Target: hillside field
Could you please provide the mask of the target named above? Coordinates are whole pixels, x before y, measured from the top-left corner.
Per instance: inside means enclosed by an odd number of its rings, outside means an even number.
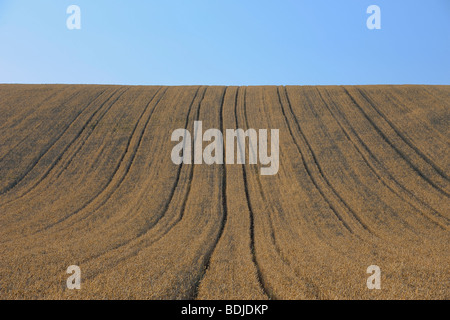
[[[450,86],[286,86],[240,87],[194,86],[19,85],[0,85],[0,299],[446,299],[450,299],[450,156]],[[279,129],[279,171],[274,175],[260,175],[261,164],[174,164],[171,160],[173,130],[184,128],[193,132],[194,121],[202,121],[204,129]],[[67,268],[73,264],[81,268],[82,290],[70,290],[66,288]],[[381,290],[368,290],[367,285],[367,267],[377,265],[381,270]]]

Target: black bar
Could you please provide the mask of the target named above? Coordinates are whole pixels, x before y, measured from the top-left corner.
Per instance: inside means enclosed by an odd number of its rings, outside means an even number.
[[[61,309],[55,314],[60,320],[67,315],[78,315],[82,319],[93,316],[106,317],[116,317],[123,314],[127,318],[134,318],[138,314],[144,315],[144,319],[278,319],[312,319],[350,317],[361,319],[373,316],[383,318],[398,313],[402,318],[417,315],[420,311],[431,310],[436,314],[448,306],[448,301],[319,301],[241,301],[234,300],[203,301],[118,301],[1,301],[0,306],[3,313],[10,311],[16,318],[29,312],[33,317],[37,314],[53,314],[52,310]]]

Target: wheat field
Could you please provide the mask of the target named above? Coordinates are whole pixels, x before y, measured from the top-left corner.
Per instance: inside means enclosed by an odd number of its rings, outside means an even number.
[[[245,87],[189,86],[178,87],[81,85],[0,85],[0,299],[450,299],[450,239],[449,232],[450,210],[450,148],[450,86],[283,86]],[[196,120],[202,120],[204,128],[280,129],[280,166],[277,175],[265,176],[259,174],[260,165],[175,165],[171,160],[171,133],[178,128],[192,129]],[[79,291],[66,289],[67,269],[71,265],[80,266],[82,287]],[[369,290],[366,285],[370,264],[381,268],[381,290]]]

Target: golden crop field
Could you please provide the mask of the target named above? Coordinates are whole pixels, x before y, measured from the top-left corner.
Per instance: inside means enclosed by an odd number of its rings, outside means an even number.
[[[0,85],[0,299],[450,299],[450,179],[450,86],[292,86],[240,87],[192,86],[178,87],[79,85]],[[192,131],[196,120],[202,121],[204,129],[279,129],[279,172],[274,175],[260,175],[261,164],[174,164],[171,159],[173,131],[182,127]],[[81,273],[81,290],[69,290],[66,285],[67,267],[79,265]],[[381,268],[381,290],[369,290],[366,284],[371,264]]]

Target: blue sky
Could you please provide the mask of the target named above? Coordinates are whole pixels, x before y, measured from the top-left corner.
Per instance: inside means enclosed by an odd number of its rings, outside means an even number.
[[[304,85],[359,84],[450,84],[450,0],[276,0],[177,0],[143,1],[69,0],[0,0],[0,83],[81,83],[104,84],[171,85]],[[66,9],[73,3],[81,8],[81,30],[68,30],[66,26]],[[381,8],[381,30],[370,30],[366,27],[367,7],[374,4]]]

